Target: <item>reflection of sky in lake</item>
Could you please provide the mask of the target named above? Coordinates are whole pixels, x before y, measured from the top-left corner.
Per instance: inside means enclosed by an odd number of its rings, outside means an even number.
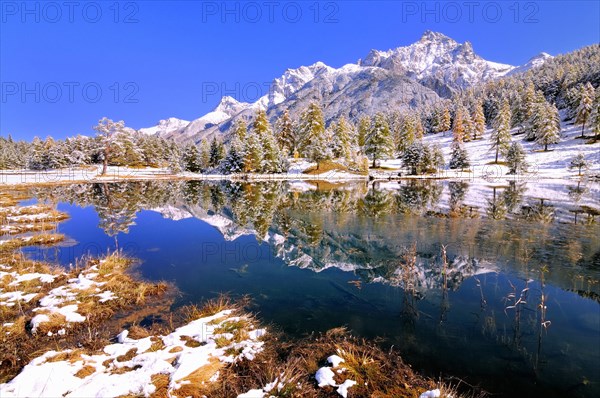
[[[506,394],[518,388],[532,396],[594,396],[600,393],[599,363],[600,353],[600,319],[598,302],[568,290],[598,293],[598,270],[594,264],[598,249],[597,226],[568,225],[558,222],[547,225],[506,220],[425,217],[388,213],[381,217],[360,213],[340,214],[327,208],[307,207],[282,210],[296,223],[289,229],[274,221],[270,229],[272,237],[287,230],[289,234],[285,245],[273,239],[268,243],[258,242],[253,235],[244,235],[228,242],[216,228],[198,219],[169,220],[152,211],[141,211],[127,234],[118,234],[118,246],[143,261],[140,271],[148,279],[173,281],[183,293],[179,303],[197,302],[225,291],[237,295],[250,294],[260,318],[295,336],[346,325],[356,334],[367,338],[383,337],[383,344],[397,346],[411,364],[433,376],[456,375],[473,384],[481,383],[492,391]],[[449,243],[448,257],[478,258],[482,273],[488,267],[494,271],[476,275],[464,274],[446,292],[438,284],[432,289],[420,289],[417,299],[402,289],[382,283],[369,283],[384,271],[377,267],[346,272],[325,266],[340,259],[359,262],[365,258],[378,265],[397,262],[403,247],[416,241],[420,263],[439,263],[439,245]],[[97,227],[99,221],[94,208],[62,204],[59,208],[70,213],[72,218],[60,225],[60,231],[77,241],[78,245],[43,251],[44,255],[57,255],[65,265],[85,253],[103,253],[116,242]],[[545,274],[546,319],[551,322],[547,330],[541,328],[540,312],[537,307],[541,297],[540,270],[544,264],[550,268]],[[522,306],[518,323],[506,297],[513,291],[518,298],[530,277],[527,304]],[[313,255],[317,271],[289,266],[289,257],[303,253]],[[318,225],[316,242],[309,242],[313,237],[301,225]],[[523,259],[523,247],[530,247]]]

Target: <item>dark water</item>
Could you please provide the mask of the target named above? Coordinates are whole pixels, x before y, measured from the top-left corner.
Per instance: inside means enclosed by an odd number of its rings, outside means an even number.
[[[59,230],[74,240],[70,245],[31,254],[70,263],[83,254],[99,255],[116,246],[143,260],[140,271],[146,279],[173,281],[184,294],[177,305],[201,301],[225,292],[251,295],[260,318],[294,337],[345,325],[357,335],[377,339],[385,346],[395,345],[413,367],[435,377],[456,376],[500,396],[590,397],[600,395],[600,248],[597,186],[524,185],[478,186],[461,183],[405,182],[399,184],[334,186],[320,182],[318,189],[299,191],[299,184],[273,183],[248,184],[226,183],[177,182],[81,185],[37,190],[37,198],[57,203],[73,217],[60,225]],[[442,261],[442,244],[447,249],[447,266]]]

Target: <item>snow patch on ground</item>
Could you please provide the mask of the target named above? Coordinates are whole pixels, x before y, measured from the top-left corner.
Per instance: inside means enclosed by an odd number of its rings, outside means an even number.
[[[231,363],[242,358],[251,359],[262,350],[263,342],[259,340],[265,333],[264,329],[254,329],[249,331],[247,339],[237,342],[230,338],[229,345],[217,344],[216,340],[223,337],[228,338],[223,334],[214,334],[215,330],[226,322],[239,320],[241,318],[231,316],[231,311],[225,310],[211,316],[195,320],[165,336],[152,336],[140,339],[129,338],[126,330],[117,336],[118,342],[107,346],[101,352],[89,355],[82,354],[70,360],[53,361],[52,357],[70,352],[71,350],[60,352],[50,351],[35,359],[25,366],[21,373],[10,382],[0,385],[0,396],[7,397],[62,396],[73,397],[135,395],[150,395],[157,389],[152,383],[152,376],[159,374],[169,375],[169,395],[187,382],[186,378],[196,371],[212,362]],[[136,352],[131,356],[121,357],[130,352]],[[185,344],[191,340],[199,344]]]

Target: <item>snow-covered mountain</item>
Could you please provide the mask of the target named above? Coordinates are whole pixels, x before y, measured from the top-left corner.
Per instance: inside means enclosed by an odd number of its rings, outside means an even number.
[[[332,68],[321,62],[285,71],[283,75],[273,80],[268,93],[253,103],[239,102],[231,97],[225,96],[213,111],[191,122],[175,128],[157,126],[144,130],[182,141],[197,141],[217,135],[226,135],[233,123],[238,119],[252,120],[257,108],[266,109],[269,117],[272,121],[287,109],[293,117],[297,117],[313,100],[323,102],[326,122],[341,116],[353,119],[363,114],[371,114],[392,109],[412,108],[433,103],[449,97],[456,91],[484,81],[511,74],[519,73],[540,65],[552,56],[543,53],[531,59],[527,64],[517,67],[485,60],[475,53],[470,42],[460,43],[440,33],[428,31],[415,44],[386,51],[371,50],[365,58],[354,64],[348,64],[339,68]]]
[[[510,71],[507,75],[512,75],[525,72],[530,69],[536,68],[544,64],[548,60],[554,58],[550,54],[543,52],[533,57],[525,64],[514,69]]]
[[[168,136],[174,133],[180,132],[184,128],[191,122],[172,117],[165,120],[160,120],[158,124],[155,126],[147,128],[143,128],[139,130],[142,133],[148,135],[155,135]]]

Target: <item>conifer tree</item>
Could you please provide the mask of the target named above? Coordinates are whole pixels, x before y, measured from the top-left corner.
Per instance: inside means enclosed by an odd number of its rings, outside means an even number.
[[[403,152],[416,141],[416,128],[415,121],[411,114],[407,114],[409,115],[404,115],[401,125],[400,136],[398,142],[397,148],[396,148],[398,152]]]
[[[238,119],[234,125],[233,134],[234,139],[237,139],[239,143],[243,143],[245,140],[247,132],[247,126],[246,122],[242,119]]]
[[[358,138],[357,136],[358,144],[359,148],[364,151],[364,147],[367,135],[368,135],[371,129],[371,119],[370,117],[365,115],[360,118],[358,125]]]
[[[218,166],[220,162],[223,158],[224,156],[223,151],[224,153],[224,149],[222,145],[216,138],[217,137],[213,137],[213,138],[210,145],[209,165],[210,167],[214,167]]]
[[[206,171],[210,166],[211,150],[208,140],[204,139],[201,141],[200,148],[200,161],[201,169],[202,171]]]
[[[576,123],[582,125],[581,134],[580,138],[584,138],[584,131],[586,123],[587,122],[592,111],[594,99],[595,91],[593,86],[589,82],[582,86],[580,96],[579,104],[576,113]]]
[[[571,169],[577,169],[578,171],[578,175],[581,176],[582,174],[582,169],[588,169],[589,167],[589,163],[585,158],[585,157],[582,153],[578,153],[571,161],[569,165],[570,170]]]
[[[409,168],[411,175],[417,175],[428,171],[428,170],[436,168],[433,151],[426,145],[419,141],[417,141],[408,146],[402,154],[401,158],[403,167]]]
[[[111,151],[116,144],[116,139],[117,133],[122,132],[125,127],[125,123],[122,121],[115,122],[107,117],[103,117],[94,128],[97,132],[98,143],[100,144],[101,158],[102,158],[103,166],[101,174],[106,175],[108,163],[111,155]]]
[[[202,171],[202,167],[201,163],[200,152],[195,144],[192,143],[187,145],[184,149],[182,163],[183,161],[183,166],[184,170],[195,173],[198,173]]]
[[[482,137],[485,130],[485,117],[482,103],[479,100],[475,105],[473,111],[472,117],[473,125],[473,140],[477,140]]]
[[[452,127],[453,135],[453,141],[458,143],[462,143],[464,141],[465,131],[464,119],[465,115],[464,108],[460,105],[456,108],[456,113],[454,118],[454,122]]]
[[[301,155],[312,161],[319,163],[320,161],[331,158],[332,154],[330,149],[325,130],[325,125],[322,110],[318,103],[314,102],[309,105],[307,110],[301,114],[299,125],[300,151]]]
[[[491,136],[491,149],[495,151],[495,163],[498,163],[498,155],[500,154],[505,155],[510,146],[511,138],[510,130],[511,114],[510,106],[507,100],[505,98],[493,122],[493,128]]]
[[[261,171],[265,173],[277,173],[282,171],[281,158],[281,152],[277,143],[272,133],[269,131],[263,135],[261,140],[263,157],[261,163]]]
[[[544,119],[544,112],[547,102],[542,92],[538,90],[539,91],[535,91],[531,105],[531,111],[530,109],[531,116],[528,116],[527,123],[526,121],[527,133],[525,139],[528,141],[536,141],[538,137],[540,124],[541,126],[540,119]]]
[[[600,89],[596,90],[596,94],[594,102],[592,111],[590,115],[590,123],[592,131],[594,134],[594,141],[600,140]]]
[[[337,158],[342,158],[348,160],[350,160],[352,156],[352,150],[354,146],[352,140],[353,135],[351,130],[351,126],[346,120],[343,116],[342,116],[337,123],[332,126],[332,130],[335,138],[331,140],[335,145],[333,153],[333,156]]]
[[[432,161],[433,167],[437,170],[439,170],[443,168],[445,164],[445,161],[443,153],[439,145],[435,144],[432,149]]]
[[[449,109],[446,106],[443,111],[441,125],[441,131],[449,131],[451,127],[451,117]]]
[[[538,114],[535,119],[536,141],[538,144],[544,147],[544,151],[548,151],[548,145],[559,143],[560,137],[560,121],[558,111],[554,105],[547,103],[543,103],[538,109]]]
[[[507,152],[506,157],[507,162],[509,170],[508,174],[521,174],[527,171],[528,167],[528,163],[526,161],[526,155],[524,150],[521,144],[517,142],[513,142],[510,146]]]
[[[246,140],[244,143],[244,155],[243,160],[244,172],[259,172],[261,171],[263,155],[262,150],[262,146],[259,138],[253,128],[246,136]]]
[[[420,140],[423,138],[424,134],[424,129],[422,121],[420,116],[418,113],[414,113],[413,116],[414,123],[415,129],[415,135],[416,139]]]
[[[292,155],[296,149],[296,143],[295,130],[288,109],[286,109],[277,122],[276,126],[277,130],[276,137],[279,148],[287,155]]]
[[[45,150],[44,143],[40,138],[36,136],[33,140],[32,143],[28,160],[28,168],[34,170],[42,170],[45,168],[44,161],[44,154]]]
[[[241,146],[238,140],[234,138],[234,140],[231,145],[227,154],[223,162],[223,166],[224,170],[228,173],[239,173],[244,170],[243,157],[240,150]]]
[[[449,164],[449,169],[462,169],[466,168],[470,166],[467,150],[463,148],[462,144],[456,141],[452,143],[451,150],[451,158]]]
[[[373,126],[366,138],[365,143],[365,153],[367,156],[371,156],[373,162],[371,167],[376,167],[376,161],[380,159],[385,159],[393,155],[393,143],[388,123],[387,122],[383,113],[379,113],[374,116]]]

